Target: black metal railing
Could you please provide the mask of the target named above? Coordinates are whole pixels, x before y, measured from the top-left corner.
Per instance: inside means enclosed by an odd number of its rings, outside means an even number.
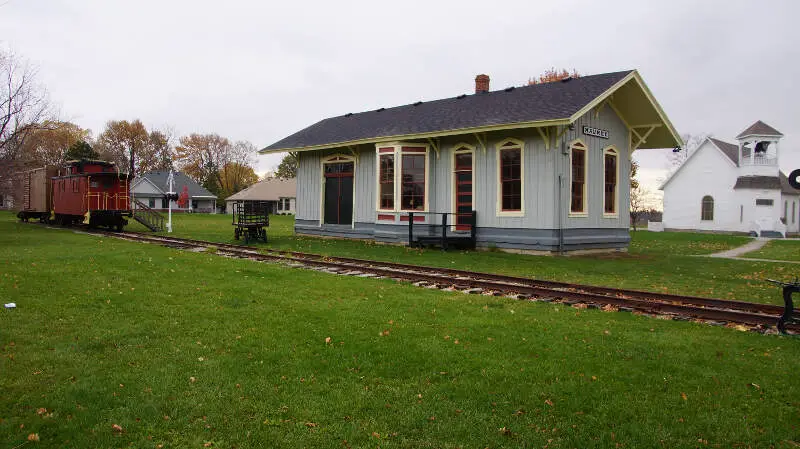
[[[474,249],[476,245],[477,225],[477,214],[474,210],[469,213],[414,212],[408,212],[408,247],[422,247],[428,245],[439,246],[444,250],[454,247]],[[428,232],[423,234],[415,233],[415,216],[429,216],[429,222],[425,224]],[[448,222],[450,216],[455,216],[455,222]],[[438,224],[433,222],[437,215],[440,219]]]

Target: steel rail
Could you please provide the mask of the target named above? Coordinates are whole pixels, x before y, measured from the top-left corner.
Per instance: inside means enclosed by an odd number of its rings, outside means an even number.
[[[552,281],[541,281],[525,278],[431,267],[348,258],[331,257],[290,251],[268,250],[266,254],[259,252],[257,248],[198,240],[130,233],[101,233],[106,235],[182,248],[199,247],[206,248],[215,247],[218,254],[261,261],[294,263],[346,274],[361,274],[368,273],[378,276],[464,290],[473,289],[517,296],[524,299],[544,298],[575,303],[585,303],[616,307],[646,313],[677,315],[696,319],[739,323],[755,326],[774,326],[784,308],[777,306],[707,298],[691,297],[563,283]]]

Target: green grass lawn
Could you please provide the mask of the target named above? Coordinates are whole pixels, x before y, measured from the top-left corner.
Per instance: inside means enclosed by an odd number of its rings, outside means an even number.
[[[422,250],[390,245],[377,244],[371,241],[328,239],[294,235],[292,216],[272,216],[268,244],[258,246],[323,254],[491,272],[570,282],[766,303],[783,304],[779,288],[762,280],[767,278],[789,280],[800,273],[800,265],[702,258],[697,256],[726,250],[748,243],[749,237],[723,235],[640,231],[631,233],[632,241],[628,253],[564,257],[523,255],[489,251],[443,252],[437,249]],[[174,235],[220,242],[234,242],[230,215],[174,215]],[[134,221],[131,230],[146,230]]]
[[[0,220],[0,292],[5,302],[17,302],[17,309],[0,311],[0,440],[5,448],[20,447],[32,433],[41,440],[25,447],[235,447],[546,447],[550,448],[749,447],[796,447],[800,440],[800,340],[794,337],[768,336],[693,323],[665,321],[633,315],[428,290],[390,281],[345,277],[103,238]],[[533,258],[552,261],[575,259]]]
[[[794,239],[790,240],[770,240],[765,246],[759,250],[745,254],[743,257],[748,258],[754,258],[774,260],[782,260],[800,262],[800,240]]]

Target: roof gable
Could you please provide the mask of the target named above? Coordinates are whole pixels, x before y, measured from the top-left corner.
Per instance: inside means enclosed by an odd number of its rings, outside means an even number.
[[[792,195],[800,195],[800,189],[796,189],[792,187],[787,176],[781,171],[779,174],[779,179],[781,191],[782,193]]]
[[[647,115],[647,123],[664,122],[663,128],[653,133],[650,144],[666,143],[663,147],[673,147],[678,142],[677,133],[662,112],[636,71],[617,72],[586,76],[566,80],[443,99],[328,118],[318,122],[262,149],[262,153],[309,150],[377,142],[396,139],[435,137],[505,129],[546,126],[571,123],[613,93],[619,91],[619,107],[633,119],[640,115]],[[649,111],[644,108],[632,109],[631,105],[637,104],[648,102]]]
[[[688,165],[691,160],[707,146],[714,148],[722,155],[724,159],[730,162],[735,167],[739,165],[735,162],[738,158],[738,147],[735,145],[709,137],[707,137],[687,158],[662,184],[659,188],[659,190],[664,190],[667,185],[675,178],[684,167]],[[732,152],[735,148],[735,153]]]
[[[774,128],[768,125],[760,120],[758,120],[738,135],[737,138],[738,139],[753,135],[770,136],[774,136],[781,137],[784,135],[778,131]]]

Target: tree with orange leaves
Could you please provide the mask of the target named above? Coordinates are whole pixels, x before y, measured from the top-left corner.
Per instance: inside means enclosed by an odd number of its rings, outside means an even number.
[[[573,68],[571,72],[565,69],[558,70],[553,67],[552,68],[545,70],[539,77],[529,78],[527,85],[531,85],[540,84],[558,81],[569,77],[574,78],[579,78],[581,75]]]

